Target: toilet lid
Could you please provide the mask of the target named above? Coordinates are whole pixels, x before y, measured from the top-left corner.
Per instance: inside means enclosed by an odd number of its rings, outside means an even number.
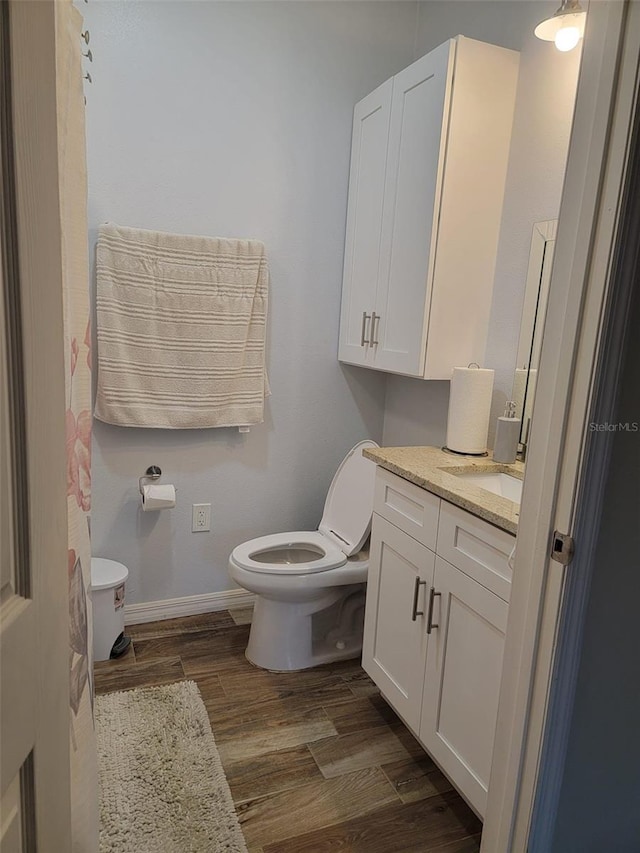
[[[232,552],[231,559],[239,566],[247,570],[266,574],[299,575],[317,573],[340,567],[346,563],[346,556],[334,543],[318,531],[295,531],[268,535],[254,539],[237,546]]]
[[[127,567],[116,561],[108,559],[93,557],[91,560],[91,585],[93,590],[99,590],[117,586],[126,581],[128,575],[128,571]]]
[[[349,557],[361,549],[370,532],[373,509],[374,483],[377,464],[362,456],[362,449],[369,447],[379,447],[375,441],[364,440],[351,449],[336,471],[328,492],[319,529],[322,533],[333,541]]]

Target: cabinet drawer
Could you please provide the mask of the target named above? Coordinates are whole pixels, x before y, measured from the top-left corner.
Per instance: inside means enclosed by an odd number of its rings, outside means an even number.
[[[504,600],[509,602],[512,572],[507,560],[515,543],[515,537],[455,506],[443,501],[440,510],[436,553]]]
[[[387,520],[433,551],[436,551],[436,544],[440,506],[440,499],[429,492],[380,467],[376,476],[374,500],[374,512]]]

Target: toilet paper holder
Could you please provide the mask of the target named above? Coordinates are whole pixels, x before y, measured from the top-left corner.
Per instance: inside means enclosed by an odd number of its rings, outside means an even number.
[[[161,469],[157,466],[153,465],[148,467],[144,475],[139,478],[139,490],[140,494],[143,494],[143,481],[148,479],[153,480],[159,479],[162,474]]]

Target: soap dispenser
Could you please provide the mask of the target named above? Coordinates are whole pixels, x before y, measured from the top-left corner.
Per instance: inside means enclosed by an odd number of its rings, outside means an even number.
[[[507,463],[512,463],[516,461],[520,431],[521,420],[516,417],[516,405],[514,401],[509,401],[506,406],[504,416],[498,418],[494,445],[493,458],[494,462]]]

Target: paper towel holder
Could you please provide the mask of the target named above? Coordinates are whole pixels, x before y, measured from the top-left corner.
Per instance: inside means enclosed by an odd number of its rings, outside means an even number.
[[[149,479],[154,480],[159,479],[162,474],[160,467],[155,465],[150,465],[147,469],[144,475],[139,478],[139,490],[140,494],[143,494],[143,480]]]

